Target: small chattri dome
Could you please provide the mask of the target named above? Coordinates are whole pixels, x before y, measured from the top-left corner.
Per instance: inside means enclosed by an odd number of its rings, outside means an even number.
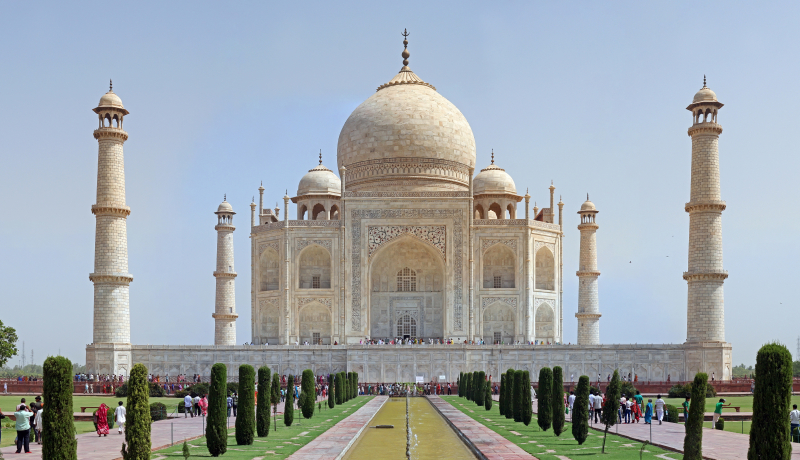
[[[121,99],[111,90],[110,90],[102,96],[98,104],[98,108],[111,108],[124,109]]]
[[[231,205],[227,201],[223,201],[219,206],[217,212],[218,213],[233,213],[233,210]]]
[[[693,99],[693,103],[712,102],[718,102],[716,94],[712,90],[705,86],[695,94]]]
[[[473,195],[490,194],[511,194],[516,195],[516,187],[514,182],[510,175],[503,169],[494,164],[494,154],[492,154],[492,164],[486,168],[482,169],[480,173],[473,179]]]
[[[581,212],[590,211],[596,211],[596,208],[593,202],[590,201],[587,195],[587,199],[581,206]]]
[[[297,196],[310,195],[331,195],[340,196],[341,186],[341,181],[332,171],[320,163],[318,166],[310,170],[303,176],[298,185]]]

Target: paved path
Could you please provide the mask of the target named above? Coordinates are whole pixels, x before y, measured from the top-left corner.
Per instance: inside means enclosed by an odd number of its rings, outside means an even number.
[[[488,459],[501,459],[505,460],[530,459],[537,460],[532,456],[513,443],[482,424],[474,420],[438,396],[426,396],[429,400],[439,411],[445,417]]]
[[[387,400],[388,396],[375,396],[374,398],[351,415],[342,420],[290,456],[290,460],[313,460],[336,459],[355,441],[372,418]]]
[[[203,435],[204,420],[201,416],[192,418],[179,418],[159,421],[152,424],[151,435],[152,450],[168,447],[174,438],[175,443],[181,442],[185,439],[193,439]],[[77,452],[79,460],[106,460],[117,459],[121,457],[121,446],[124,441],[124,436],[117,434],[116,426],[110,430],[108,436],[100,437],[94,432],[77,435]],[[31,444],[31,451],[41,458],[41,445]],[[5,447],[0,450],[5,456],[16,452],[16,447]],[[235,418],[231,417],[229,426],[234,426]],[[166,458],[153,454],[152,459]],[[12,432],[5,435],[13,436]]]

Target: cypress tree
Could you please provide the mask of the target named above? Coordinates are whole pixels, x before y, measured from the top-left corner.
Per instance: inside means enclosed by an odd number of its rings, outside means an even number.
[[[342,385],[342,392],[343,402],[346,402],[350,400],[349,383],[347,377],[346,372],[341,372],[340,375],[341,375]]]
[[[212,366],[210,380],[210,384],[208,398],[208,415],[206,427],[206,442],[208,450],[213,458],[226,453],[227,449],[227,367],[221,363],[217,363]]]
[[[553,387],[553,374],[551,369],[547,367],[543,367],[540,371],[538,385],[538,396],[537,400],[538,404],[538,425],[543,431],[547,431],[551,427],[553,418],[553,401],[552,397]]]
[[[527,427],[530,423],[532,418],[532,410],[531,387],[530,375],[529,371],[523,371],[522,384],[522,420]]]
[[[522,385],[523,371],[517,370],[514,374],[514,381],[512,389],[513,409],[512,417],[515,422],[522,422],[522,410],[523,406],[522,395]]]
[[[565,421],[565,413],[563,385],[563,372],[561,366],[556,366],[553,368],[552,389],[552,424],[554,432],[558,437],[564,431]]]
[[[73,368],[70,359],[60,356],[46,358],[43,367],[43,403],[47,410],[42,413],[42,431],[47,434],[42,441],[42,458],[57,460],[77,460],[77,442],[75,438],[75,429],[73,417],[73,401],[72,397],[73,389],[72,374]]]
[[[255,419],[255,370],[251,365],[245,364],[239,365],[239,373],[238,410],[235,425],[235,434],[237,445],[251,445],[254,443]]]
[[[504,400],[504,390],[506,383],[506,375],[504,372],[500,377],[500,384],[499,397],[498,406],[500,415],[503,416],[505,415]]]
[[[692,390],[688,418],[685,422],[684,455],[684,460],[702,460],[702,434],[705,406],[706,388],[708,377],[706,373],[699,373],[695,375]]]
[[[128,391],[126,413],[125,441],[127,446],[123,448],[123,459],[128,460],[149,460],[151,450],[151,417],[149,403],[149,389],[147,379],[147,368],[142,364],[135,364],[131,370],[128,385]]]
[[[487,411],[490,411],[492,408],[492,404],[491,383],[490,381],[486,381],[485,387],[484,402],[484,406]]]
[[[270,425],[271,382],[271,371],[267,366],[263,366],[258,369],[258,388],[256,420],[256,430],[258,437],[264,437],[268,436]]]
[[[357,372],[355,372],[353,373],[354,379],[354,397],[356,397],[358,396],[358,392],[359,376]]]
[[[506,376],[506,391],[504,397],[505,406],[504,413],[506,418],[509,419],[513,418],[514,414],[514,391],[515,373],[516,371],[512,369],[508,369]]]
[[[588,406],[589,402],[590,380],[588,376],[584,375],[579,378],[578,386],[575,391],[576,398],[573,404],[572,421],[572,433],[575,440],[582,445],[588,437],[589,422],[588,424],[589,412]]]
[[[472,383],[472,373],[467,372],[465,376],[466,383],[465,385],[466,399],[471,401],[472,399],[471,389]]]
[[[277,372],[272,376],[272,383],[270,387],[271,398],[270,401],[271,405],[276,406],[280,401],[280,378]]]
[[[335,399],[336,398],[335,393],[335,385],[333,380],[331,380],[332,375],[328,375],[328,381],[327,379],[328,388],[327,399],[327,403],[329,408],[334,408],[336,404]]]
[[[303,370],[301,388],[305,396],[302,405],[302,414],[304,418],[309,419],[313,416],[316,396],[314,381],[314,373],[309,369]]]
[[[606,397],[601,416],[601,421],[605,426],[605,430],[604,434],[602,452],[605,453],[604,449],[608,430],[612,426],[616,424],[618,415],[618,409],[621,390],[618,370],[615,370],[613,374],[612,379],[606,391]]]
[[[337,373],[335,376],[335,401],[337,405],[343,404],[342,391],[343,387],[342,386],[341,373]]]
[[[484,371],[477,371],[476,374],[476,380],[475,403],[479,406],[484,406],[485,386],[485,375]]]
[[[462,386],[463,378],[463,372],[460,372],[459,376],[457,379],[457,385],[458,395],[459,397],[463,397],[463,384]]]
[[[789,414],[792,390],[792,356],[785,346],[777,343],[771,343],[761,347],[757,355],[755,371],[755,384],[753,400],[753,416],[749,439],[748,460],[772,459],[779,460],[789,459],[791,454]]]
[[[479,371],[473,371],[471,378],[471,401],[475,402],[478,400],[480,391],[482,391],[482,387],[479,381]]]
[[[294,375],[289,375],[287,382],[287,389],[285,401],[284,412],[284,423],[287,427],[292,425],[294,417]]]

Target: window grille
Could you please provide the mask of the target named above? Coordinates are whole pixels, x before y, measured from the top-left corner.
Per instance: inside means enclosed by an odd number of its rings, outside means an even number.
[[[416,321],[409,315],[404,315],[398,320],[397,325],[397,336],[403,338],[407,336],[410,338],[416,338]]]
[[[312,289],[319,289],[320,287],[320,276],[318,275],[314,275],[312,278]]]
[[[494,343],[496,344],[498,344],[502,341],[501,332],[494,332]]]
[[[496,288],[502,288],[502,277],[500,276],[494,276],[494,280],[493,287]]]
[[[416,291],[416,275],[415,271],[407,267],[399,271],[397,275],[397,291],[402,292],[412,292]]]
[[[317,344],[321,345],[322,344],[321,340],[320,333],[316,332],[314,333],[312,333],[312,344]]]

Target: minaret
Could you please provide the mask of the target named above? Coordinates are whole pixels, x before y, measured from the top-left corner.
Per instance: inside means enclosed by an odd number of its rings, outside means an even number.
[[[93,134],[98,143],[98,169],[96,202],[91,209],[96,218],[95,253],[94,271],[89,277],[94,284],[93,345],[104,344],[130,344],[129,285],[134,278],[128,272],[128,261],[126,219],[131,212],[125,201],[125,180],[123,154],[123,145],[129,136],[123,129],[123,117],[129,113],[123,106],[120,98],[115,94],[110,86],[109,91],[101,97],[99,104],[93,111],[98,115],[99,125]],[[114,352],[111,363],[105,357],[102,364],[94,359],[87,350],[87,364],[91,361],[98,373],[103,365],[112,365],[102,373],[120,373],[120,356]]]
[[[217,234],[217,254],[216,269],[213,274],[216,280],[215,313],[211,315],[215,320],[215,332],[214,345],[236,345],[236,327],[235,322],[237,317],[235,305],[235,279],[237,275],[234,269],[234,258],[233,235],[235,228],[232,222],[234,212],[231,205],[227,202],[226,195],[224,200],[219,206],[215,213],[218,217],[218,223],[215,227]]]
[[[587,195],[587,201],[582,204],[581,209],[578,213],[581,217],[581,222],[578,228],[581,234],[580,245],[580,269],[575,273],[579,278],[579,290],[578,311],[575,315],[578,320],[578,345],[594,345],[599,344],[599,319],[601,315],[599,311],[598,280],[600,273],[597,268],[596,232],[599,227],[594,220],[598,211]]]
[[[720,196],[719,156],[718,143],[722,128],[717,122],[718,110],[724,105],[718,101],[715,93],[706,86],[704,76],[704,85],[695,95],[692,103],[687,108],[693,115],[693,124],[687,131],[692,140],[691,187],[690,201],[684,206],[690,217],[688,269],[682,276],[688,282],[687,329],[687,342],[724,342],[724,311],[723,284],[728,275],[723,269],[721,222],[721,213],[727,206]]]

